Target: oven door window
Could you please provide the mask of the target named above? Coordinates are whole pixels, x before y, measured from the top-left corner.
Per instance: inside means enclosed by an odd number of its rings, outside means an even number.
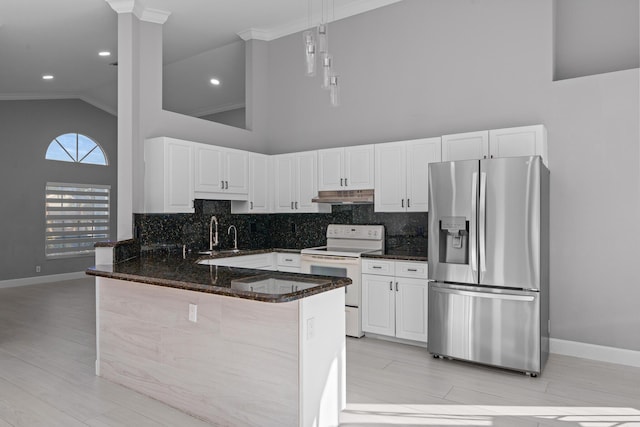
[[[327,276],[343,277],[347,277],[347,268],[343,267],[322,266],[314,265],[310,265],[310,274],[320,275]]]

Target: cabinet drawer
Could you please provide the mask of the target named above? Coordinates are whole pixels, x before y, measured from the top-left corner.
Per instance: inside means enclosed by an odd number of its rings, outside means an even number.
[[[294,253],[277,253],[277,265],[280,266],[291,267],[295,267],[300,268],[300,254]]]
[[[391,276],[395,275],[395,262],[391,261],[376,259],[362,259],[362,273],[365,274],[388,275]]]
[[[428,276],[428,267],[427,263],[413,262],[404,262],[396,261],[396,276],[401,277],[418,278],[422,278],[426,279]]]

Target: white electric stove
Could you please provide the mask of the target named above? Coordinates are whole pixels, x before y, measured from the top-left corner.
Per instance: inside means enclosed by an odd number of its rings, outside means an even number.
[[[301,250],[301,273],[345,277],[349,277],[353,283],[345,288],[346,335],[356,337],[363,336],[360,311],[361,303],[361,254],[366,253],[384,253],[384,225],[356,225],[330,224],[327,228],[327,246],[308,248]]]

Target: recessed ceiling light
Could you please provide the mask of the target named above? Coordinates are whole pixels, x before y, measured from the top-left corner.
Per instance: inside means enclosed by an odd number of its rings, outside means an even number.
[[[42,78],[44,80],[51,80],[55,77],[52,75],[43,75]]]
[[[107,51],[100,51],[99,54],[99,56],[104,57],[110,56],[111,54],[111,52]]]
[[[215,78],[211,78],[210,81],[211,84],[214,85],[220,85],[220,80],[219,80]]]

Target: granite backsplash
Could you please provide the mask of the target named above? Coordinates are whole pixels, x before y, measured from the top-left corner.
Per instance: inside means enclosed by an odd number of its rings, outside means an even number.
[[[385,226],[385,245],[388,250],[398,250],[427,255],[427,213],[375,213],[372,205],[333,205],[332,213],[312,214],[264,214],[258,215],[232,214],[230,201],[196,200],[194,214],[135,214],[135,236],[143,250],[168,249],[184,246],[194,251],[209,248],[209,225],[212,214],[216,216],[219,224],[220,249],[233,248],[233,235],[228,235],[227,231],[230,225],[235,225],[238,233],[238,245],[240,249],[285,248],[298,249],[324,245],[326,240],[326,229],[328,224],[372,224]]]

